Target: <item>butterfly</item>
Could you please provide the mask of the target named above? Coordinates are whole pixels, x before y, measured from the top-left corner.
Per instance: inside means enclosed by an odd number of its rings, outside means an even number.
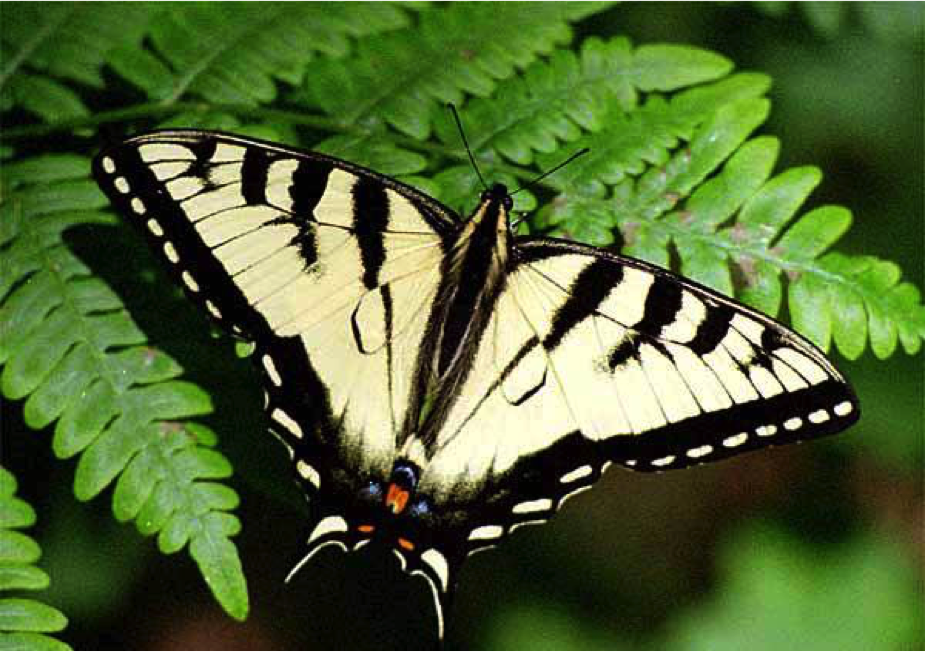
[[[509,223],[513,201],[504,185],[488,186],[468,219],[407,184],[348,162],[263,141],[210,131],[178,130],[144,134],[103,150],[94,160],[94,175],[116,208],[141,229],[191,299],[230,332],[255,343],[254,360],[262,372],[270,428],[289,452],[298,483],[309,498],[312,518],[305,556],[294,571],[327,545],[354,550],[374,540],[394,551],[407,573],[423,575],[435,596],[439,634],[460,566],[471,552],[493,546],[520,524],[548,520],[568,498],[590,487],[612,463],[643,473],[682,468],[762,448],[836,433],[859,419],[859,404],[849,384],[817,348],[785,326],[712,290],[653,265],[569,240],[516,236]]]

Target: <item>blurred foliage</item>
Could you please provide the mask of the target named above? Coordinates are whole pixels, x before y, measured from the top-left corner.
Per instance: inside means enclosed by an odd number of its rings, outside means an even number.
[[[921,635],[921,602],[913,584],[907,581],[916,571],[902,545],[867,535],[821,550],[777,529],[757,524],[736,533],[720,550],[718,576],[723,585],[715,596],[680,615],[665,643],[665,648],[692,649],[901,649]]]
[[[593,153],[516,198],[518,210],[542,209],[530,223],[672,266],[793,322],[797,328],[853,360],[835,360],[857,388],[865,415],[845,436],[663,476],[609,475],[544,528],[520,531],[498,550],[476,556],[467,565],[448,632],[450,646],[508,648],[919,648],[923,646],[923,355],[889,357],[900,342],[908,353],[919,351],[925,316],[916,287],[923,286],[923,5],[919,3],[604,4],[399,5],[385,4],[6,4],[0,24],[0,160],[4,160],[0,228],[5,317],[17,293],[17,322],[3,321],[3,465],[17,470],[24,497],[44,515],[37,531],[53,581],[46,595],[72,617],[65,637],[79,647],[276,647],[393,648],[432,645],[431,598],[381,551],[322,556],[290,586],[281,585],[306,531],[284,453],[264,434],[258,377],[167,282],[142,244],[115,221],[86,182],[86,157],[104,140],[154,126],[204,126],[315,147],[402,177],[463,211],[469,208],[479,189],[441,102],[457,101],[484,174],[518,186],[586,144]],[[96,503],[74,505],[68,488],[72,475],[28,429],[54,426],[54,455],[73,456],[116,422],[99,423],[75,442],[66,397],[79,389],[48,370],[60,361],[53,348],[106,321],[91,349],[71,348],[69,367],[104,379],[135,352],[149,352],[116,391],[118,410],[135,424],[118,457],[80,455],[74,489],[81,498],[98,495],[113,481],[112,510],[171,552],[198,535],[210,552],[191,550],[199,565],[158,555]],[[248,622],[238,625],[220,613],[196,575],[202,572],[232,614],[248,608],[234,571],[235,492],[210,480],[231,472],[214,434],[236,471],[244,530],[237,538],[253,604]],[[164,386],[151,413],[134,412],[128,397],[147,388]],[[40,251],[58,266],[23,267]],[[47,318],[59,304],[73,311],[61,324]],[[838,238],[840,253],[823,253]]]
[[[814,1],[798,2],[765,0],[754,3],[757,9],[777,18],[782,18],[790,12],[800,12],[805,20],[819,35],[833,39],[848,28],[858,25],[868,34],[882,40],[914,43],[925,35],[925,17],[918,3],[910,2],[894,7],[875,2],[818,2]]]

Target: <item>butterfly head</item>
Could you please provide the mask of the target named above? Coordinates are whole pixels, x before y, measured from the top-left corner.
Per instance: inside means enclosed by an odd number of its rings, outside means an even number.
[[[496,183],[482,192],[479,205],[468,221],[459,238],[459,243],[467,243],[474,244],[476,249],[489,250],[496,248],[503,251],[507,250],[511,241],[511,235],[509,217],[513,209],[513,200],[507,186],[500,183]]]
[[[506,212],[510,212],[513,207],[513,200],[506,186],[500,183],[494,183],[492,187],[482,192],[481,199],[481,203],[490,202],[498,202],[503,206]]]

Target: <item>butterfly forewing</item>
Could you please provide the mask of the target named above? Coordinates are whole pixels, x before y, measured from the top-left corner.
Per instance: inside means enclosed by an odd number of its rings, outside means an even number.
[[[436,202],[397,182],[335,159],[211,132],[175,131],[151,133],[111,148],[96,158],[95,175],[114,203],[139,224],[190,296],[228,328],[259,343],[255,358],[265,371],[271,416],[290,446],[310,436],[329,443],[336,450],[353,450],[362,464],[389,467],[394,456],[396,429],[412,399],[411,367],[437,283],[446,239],[456,228],[456,217]],[[320,481],[316,460],[301,460],[301,477]]]

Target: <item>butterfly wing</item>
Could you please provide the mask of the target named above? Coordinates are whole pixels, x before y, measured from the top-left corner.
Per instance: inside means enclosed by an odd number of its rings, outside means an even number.
[[[549,239],[524,239],[517,246],[517,259],[459,397],[439,433],[438,446],[421,488],[440,497],[462,531],[454,533],[470,551],[492,544],[522,522],[547,520],[569,496],[591,485],[611,461],[641,472],[685,467],[772,445],[794,442],[833,433],[849,426],[860,416],[857,400],[845,380],[814,345],[773,320],[697,284],[650,265],[582,245]]]
[[[126,141],[99,154],[94,165],[95,177],[117,207],[141,227],[190,297],[228,329],[256,343],[254,358],[263,369],[274,430],[289,448],[306,491],[313,496],[325,483],[336,489],[345,479],[359,482],[371,467],[388,474],[396,443],[396,428],[412,401],[411,365],[424,329],[423,319],[436,287],[445,244],[456,230],[458,219],[451,211],[409,187],[359,167],[318,154],[302,152],[259,141],[210,132],[184,130],[151,133]]]

